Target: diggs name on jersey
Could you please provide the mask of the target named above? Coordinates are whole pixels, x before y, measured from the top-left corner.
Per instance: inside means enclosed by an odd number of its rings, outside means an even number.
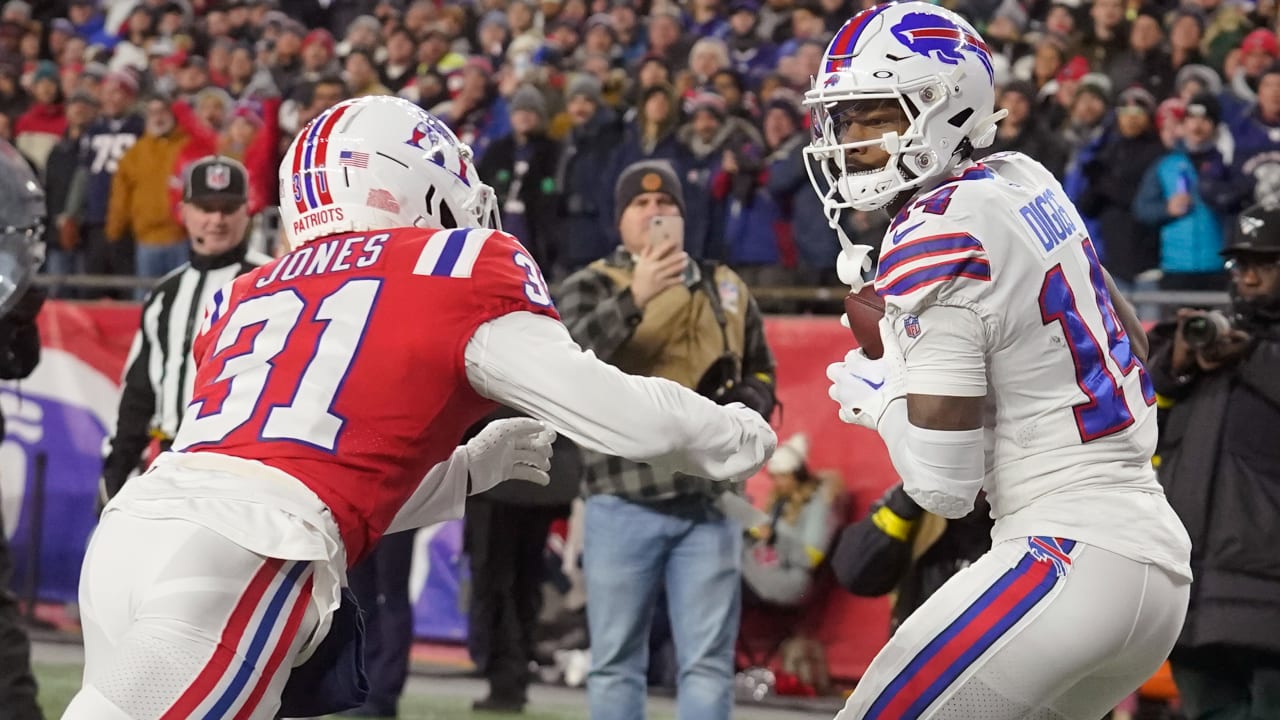
[[[1052,252],[1055,248],[1077,232],[1077,227],[1052,188],[1045,190],[1019,209],[1020,216],[1038,240],[1046,254]]]
[[[356,268],[367,268],[377,264],[382,253],[383,245],[390,237],[389,232],[370,236],[359,235],[335,238],[323,241],[314,241],[291,253],[276,263],[268,276],[260,277],[255,284],[255,288],[263,288],[277,281],[289,281],[301,276],[308,276],[331,272],[341,272]]]

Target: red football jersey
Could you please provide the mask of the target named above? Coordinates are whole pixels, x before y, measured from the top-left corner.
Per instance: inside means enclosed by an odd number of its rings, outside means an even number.
[[[431,467],[449,457],[467,428],[495,407],[470,387],[464,365],[465,348],[479,324],[521,309],[558,318],[540,269],[519,241],[505,233],[484,229],[430,230],[407,228],[387,232],[347,234],[312,241],[216,292],[193,350],[197,368],[193,397],[176,438],[174,450],[218,453],[260,461],[300,479],[329,506],[341,531],[351,564],[371,548]]]

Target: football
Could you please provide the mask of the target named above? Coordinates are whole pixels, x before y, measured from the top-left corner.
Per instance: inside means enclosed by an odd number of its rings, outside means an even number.
[[[857,292],[850,292],[845,298],[843,303],[848,326],[851,330],[855,339],[868,358],[879,359],[883,354],[883,346],[880,335],[879,324],[884,315],[885,306],[883,300],[876,292],[873,286],[869,284]]]

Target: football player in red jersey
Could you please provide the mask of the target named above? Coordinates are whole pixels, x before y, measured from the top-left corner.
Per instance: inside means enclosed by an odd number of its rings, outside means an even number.
[[[498,230],[494,192],[478,180],[469,149],[439,120],[405,100],[370,96],[335,105],[301,130],[280,166],[282,217],[291,252],[216,292],[192,349],[198,367],[191,403],[170,451],[108,504],[85,559],[80,589],[86,656],[84,685],[67,710],[66,718],[274,718],[292,669],[311,658],[333,624],[347,570],[384,534],[460,517],[465,497],[511,477],[545,483],[552,428],[589,448],[705,477],[735,481],[755,473],[772,452],[777,438],[761,416],[741,406],[720,406],[667,380],[629,376],[580,350],[560,323],[541,271],[517,239]],[[495,423],[465,446],[456,446],[464,430],[498,403],[537,417]]]

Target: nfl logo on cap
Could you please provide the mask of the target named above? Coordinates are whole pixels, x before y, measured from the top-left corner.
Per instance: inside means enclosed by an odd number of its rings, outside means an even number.
[[[231,168],[224,164],[211,164],[205,167],[205,183],[207,188],[217,191],[226,189],[231,183]]]

